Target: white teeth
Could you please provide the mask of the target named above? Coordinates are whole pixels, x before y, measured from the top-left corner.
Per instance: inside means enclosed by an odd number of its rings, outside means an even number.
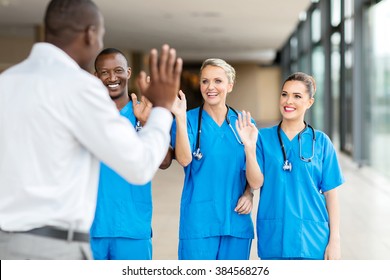
[[[285,107],[285,111],[291,112],[295,110],[296,109],[292,108]]]
[[[107,86],[110,88],[115,88],[120,86],[117,84],[111,84]]]

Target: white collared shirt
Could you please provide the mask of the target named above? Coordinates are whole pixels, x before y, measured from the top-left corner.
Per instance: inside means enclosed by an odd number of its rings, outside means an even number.
[[[151,180],[167,152],[170,138],[169,133],[172,121],[172,115],[168,110],[161,108],[153,108],[147,123],[138,134],[127,119],[120,116],[101,81],[80,68],[75,61],[59,48],[47,43],[38,43],[33,46],[31,54],[26,60],[4,72],[0,77],[0,229],[8,231],[23,231],[38,227],[50,225],[67,228],[71,227],[88,233],[93,218],[96,202],[99,167],[99,160],[104,162],[132,183],[141,184]]]

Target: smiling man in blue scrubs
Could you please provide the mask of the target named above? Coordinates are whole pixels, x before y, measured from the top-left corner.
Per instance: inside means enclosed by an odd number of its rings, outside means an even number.
[[[134,185],[129,183],[105,164],[101,162],[98,193],[98,198],[94,220],[90,231],[91,243],[94,259],[131,260],[152,260],[152,199],[151,182],[144,185]],[[150,112],[151,104],[143,97],[139,103],[135,94],[131,94],[132,102],[128,94],[128,81],[131,75],[131,71],[126,58],[122,52],[114,48],[109,48],[102,51],[95,60],[95,74],[107,88],[111,98],[115,103],[121,115],[127,118],[138,131],[145,122]],[[165,159],[159,169],[165,169],[170,166],[172,159],[172,150],[169,150]]]

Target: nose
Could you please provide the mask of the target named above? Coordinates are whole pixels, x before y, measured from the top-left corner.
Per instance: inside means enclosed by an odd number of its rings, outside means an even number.
[[[208,85],[208,89],[213,89],[215,86],[213,82],[210,82]]]
[[[115,81],[116,80],[116,76],[114,71],[110,71],[112,72],[109,72],[109,80],[111,81]]]
[[[286,103],[289,104],[291,104],[293,99],[292,96],[293,95],[287,95],[286,99]]]

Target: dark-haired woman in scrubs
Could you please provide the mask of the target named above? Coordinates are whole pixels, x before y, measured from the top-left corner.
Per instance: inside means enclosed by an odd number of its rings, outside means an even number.
[[[314,96],[316,88],[314,78],[304,73],[298,72],[288,77],[284,83],[281,92],[279,105],[282,118],[280,124],[273,127],[261,129],[259,139],[260,165],[264,175],[264,183],[260,191],[260,199],[257,217],[258,256],[262,259],[305,259],[332,260],[341,258],[339,227],[339,209],[337,189],[344,181],[335,150],[331,141],[325,133],[314,129],[304,121],[305,112],[314,104]]]

